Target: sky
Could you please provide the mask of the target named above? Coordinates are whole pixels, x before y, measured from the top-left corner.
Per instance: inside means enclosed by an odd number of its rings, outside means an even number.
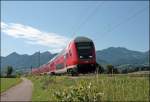
[[[88,37],[93,40],[96,50],[100,50],[105,49],[109,47],[124,47],[130,50],[141,51],[143,52],[148,51],[149,47],[149,1],[1,1],[1,56],[6,56],[13,52],[16,52],[20,54],[28,54],[30,55],[38,51],[42,52],[46,51],[50,51],[52,53],[60,52],[69,42],[69,41],[78,36],[84,36]]]

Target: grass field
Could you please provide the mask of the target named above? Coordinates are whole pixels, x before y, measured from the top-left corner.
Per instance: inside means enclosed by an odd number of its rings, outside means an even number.
[[[19,78],[0,78],[0,92],[4,92],[5,91],[11,87],[19,83],[20,81],[21,83],[21,79]]]
[[[142,101],[149,101],[149,78],[147,77],[143,77],[137,76],[139,77],[133,76],[121,75],[113,76],[103,75],[99,75],[97,76],[82,76],[78,77],[60,76],[32,76],[28,78],[32,80],[32,81],[34,85],[32,100],[33,101],[61,101],[70,101],[84,101],[88,102],[95,101]]]

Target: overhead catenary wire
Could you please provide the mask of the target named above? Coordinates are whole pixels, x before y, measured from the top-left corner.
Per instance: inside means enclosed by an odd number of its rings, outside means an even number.
[[[148,8],[146,7],[143,8],[134,13],[130,16],[128,16],[128,17],[124,19],[120,22],[116,24],[104,33],[103,36],[106,35],[111,32],[115,29],[122,25],[123,24],[128,22],[133,19],[140,14],[144,12],[142,11],[144,11]]]
[[[104,34],[100,35],[104,37],[106,35],[111,32],[115,29],[117,28],[123,24],[128,22],[132,19],[133,19],[140,14],[145,10],[148,8],[146,7],[143,8],[134,13],[130,16],[128,16],[128,17],[124,19],[120,22],[116,24],[108,30],[105,31]],[[94,14],[95,13],[97,13],[95,12],[99,9],[98,8],[102,6],[103,3],[104,5],[104,2],[100,2],[102,3],[98,3],[98,4],[92,12],[88,15],[84,21],[79,24],[79,25],[74,31],[71,37],[73,38],[78,34],[76,32],[80,30],[81,28],[82,27],[83,27]]]
[[[86,24],[91,17],[94,16],[94,15],[97,11],[99,8],[100,7],[101,7],[104,2],[104,1],[101,2],[96,5],[96,6],[91,12],[79,25],[79,27],[78,25],[74,31],[73,32],[73,36],[72,34],[73,39],[77,34],[77,30],[78,32],[81,28],[82,27]]]
[[[73,40],[75,37],[76,33],[74,33],[75,30],[77,25],[79,25],[79,23],[77,22],[74,24],[73,25],[71,28],[71,32],[70,30],[71,34],[71,38],[69,42]],[[92,8],[86,7],[79,15],[76,19],[78,19],[76,21],[82,20],[81,19],[82,15],[83,17],[84,12],[88,11]]]
[[[126,18],[112,27],[104,33],[104,34],[112,32],[112,31],[120,26],[124,23],[126,23],[132,19],[136,16],[137,16],[144,11],[147,7],[145,7],[141,9],[136,12],[130,16]],[[84,21],[80,23],[78,27],[73,31],[73,33],[72,37],[75,37],[77,34],[77,30],[78,32],[81,28],[82,27],[83,27],[94,14],[95,13],[97,13],[95,12],[99,9],[98,8],[102,6],[103,3],[104,5],[104,1],[100,3],[98,3],[98,4],[92,12],[86,17]]]

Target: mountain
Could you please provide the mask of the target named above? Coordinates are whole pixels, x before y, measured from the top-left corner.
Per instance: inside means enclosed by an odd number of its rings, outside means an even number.
[[[32,55],[26,55],[28,54],[20,55],[18,53],[14,52],[9,55],[5,57],[1,57],[1,67],[2,69],[9,65],[13,66],[14,68],[18,69],[22,68],[20,69],[30,69],[32,65],[32,67],[38,67],[39,65],[39,54],[40,56],[40,65],[41,65],[47,62],[53,57],[57,54],[51,54],[51,53],[47,51],[48,52],[45,52],[41,53],[37,52]]]
[[[98,63],[103,65],[112,64],[117,66],[120,65],[140,65],[149,64],[148,55],[149,57],[149,51],[145,52],[142,52],[129,50],[125,48],[121,47],[111,47],[109,48],[97,51],[96,52],[96,59]],[[32,67],[38,67],[40,62],[40,66],[41,65],[46,63],[57,54],[53,54],[47,51],[42,53],[37,52],[32,55],[26,55],[28,54],[21,55],[15,52],[14,52],[9,55],[5,57],[1,57],[1,68],[3,68],[3,69],[8,65],[10,65],[17,69],[30,69],[32,65]],[[39,54],[40,56],[40,61],[39,60]]]
[[[99,51],[97,51],[96,54],[97,58],[102,60],[110,64],[116,65],[129,64],[135,65],[139,64],[137,65],[143,64],[147,64],[149,63],[148,59],[149,53],[149,51],[145,52],[134,51],[126,49],[127,48],[119,47],[112,47]],[[100,63],[102,62],[98,60],[99,64]]]

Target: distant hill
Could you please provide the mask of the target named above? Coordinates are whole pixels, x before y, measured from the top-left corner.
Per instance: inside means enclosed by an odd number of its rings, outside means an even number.
[[[38,67],[39,65],[39,52],[34,53],[33,55],[26,55],[28,54],[21,55],[17,54],[19,53],[14,52],[9,55],[5,57],[1,57],[1,68],[4,68],[8,65],[10,65],[17,69],[23,68],[21,69],[28,69],[32,67],[30,66],[34,67]],[[48,62],[51,58],[52,58],[57,54],[51,54],[51,53],[47,51],[47,52],[40,53],[40,65],[41,65]]]
[[[145,52],[134,51],[126,49],[127,48],[119,47],[112,47],[102,50],[100,50],[96,52],[96,59],[98,63],[103,65],[110,64],[123,66],[121,65],[140,65],[147,64],[149,63],[148,59],[149,51]],[[10,65],[17,69],[30,69],[31,65],[33,67],[38,67],[39,65],[39,52],[37,52],[32,55],[26,55],[28,54],[21,55],[15,52],[14,52],[9,55],[5,57],[1,57],[1,68],[5,68],[8,65]],[[47,52],[40,53],[40,65],[41,65],[48,62],[51,58],[52,58],[57,54],[53,54],[47,51]]]
[[[149,54],[148,50],[147,52],[142,52],[129,50],[125,48],[121,47],[112,47],[99,51],[96,52],[97,59],[100,59],[106,62],[107,63],[115,65],[122,65],[127,64],[136,65],[147,64],[149,63],[148,58]],[[97,60],[100,64],[102,62],[98,60]]]

